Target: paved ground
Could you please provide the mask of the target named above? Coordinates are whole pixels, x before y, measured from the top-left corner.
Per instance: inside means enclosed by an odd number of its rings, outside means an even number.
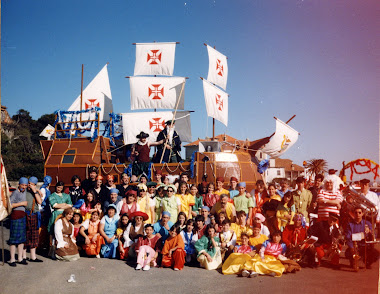
[[[207,271],[203,269],[185,267],[183,271],[175,272],[170,269],[154,268],[147,272],[137,271],[122,261],[81,257],[79,261],[69,263],[56,261],[41,257],[45,262],[38,264],[19,265],[15,268],[11,268],[8,264],[0,265],[0,293],[91,293],[176,293],[273,293],[345,293],[365,294],[378,293],[379,267],[379,262],[370,270],[362,269],[357,273],[353,272],[348,266],[348,260],[341,258],[342,270],[335,270],[322,266],[317,269],[306,268],[295,274],[284,275],[280,278],[274,278],[265,276],[254,278],[243,278],[235,276],[225,276],[217,271]],[[76,283],[67,283],[71,273],[76,275]],[[5,244],[5,260],[9,260],[9,247]],[[4,227],[4,240],[8,239],[9,231]],[[2,241],[0,227],[0,247]]]

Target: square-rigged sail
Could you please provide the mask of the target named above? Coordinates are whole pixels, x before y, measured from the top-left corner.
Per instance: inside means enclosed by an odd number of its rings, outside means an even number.
[[[203,85],[204,93],[207,115],[216,119],[223,123],[226,127],[228,124],[228,94],[214,86],[207,81],[203,79]]]
[[[173,75],[175,54],[176,42],[171,42],[167,43],[136,43],[136,60],[135,64],[134,75],[164,75],[171,76]]]
[[[184,110],[184,89],[182,92],[182,85],[186,80],[182,77],[130,77],[131,110],[142,109],[175,109],[178,101],[178,109]]]

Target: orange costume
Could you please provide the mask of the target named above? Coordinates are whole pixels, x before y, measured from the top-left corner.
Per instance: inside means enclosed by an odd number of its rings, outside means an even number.
[[[90,220],[86,220],[83,224],[85,228],[85,229],[89,230],[87,235],[91,241],[91,243],[87,245],[86,243],[82,246],[88,256],[95,255],[99,255],[101,248],[102,245],[105,244],[104,239],[99,233],[99,226],[100,220],[95,221],[97,222],[93,222]],[[93,239],[96,234],[97,236],[96,240],[97,241],[93,242]]]
[[[184,266],[186,253],[184,249],[185,247],[182,236],[179,233],[178,235],[174,237],[170,237],[166,240],[163,248],[162,251],[163,258],[162,259],[162,266],[165,267],[172,267],[179,270],[182,270]],[[174,248],[177,247],[177,248],[169,257],[169,253],[170,249]]]

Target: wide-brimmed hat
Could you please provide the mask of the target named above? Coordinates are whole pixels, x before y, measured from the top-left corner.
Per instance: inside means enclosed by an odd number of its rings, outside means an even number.
[[[142,131],[136,136],[136,138],[141,139],[141,138],[145,138],[149,137],[149,134],[146,133]]]
[[[143,217],[144,222],[145,221],[150,217],[147,214],[141,211],[137,211],[133,212],[131,215],[130,213],[130,218],[136,218],[134,217],[139,216]]]

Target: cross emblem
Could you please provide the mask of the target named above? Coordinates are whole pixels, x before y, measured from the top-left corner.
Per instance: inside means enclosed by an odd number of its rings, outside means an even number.
[[[162,121],[162,118],[151,118],[153,119],[149,121],[149,129],[153,131],[154,132],[158,132],[162,131],[165,127],[165,123],[163,119]],[[154,128],[153,130],[151,129]]]
[[[95,102],[98,100],[96,99],[87,99],[87,101],[85,103],[85,109],[88,109],[94,107],[100,107],[100,103],[99,102],[95,104]]]
[[[161,63],[161,60],[162,54],[161,50],[150,50],[147,54],[147,63],[151,65],[156,65]]]
[[[223,72],[224,74],[223,67],[221,60],[217,59],[216,62],[216,66],[217,74],[223,77]]]
[[[216,103],[218,108],[218,110],[222,111],[223,109],[223,98],[220,96],[222,95],[216,94],[215,99],[216,99]]]
[[[157,99],[160,100],[164,98],[164,87],[160,84],[152,84],[148,89],[148,94],[149,98],[153,100]]]

